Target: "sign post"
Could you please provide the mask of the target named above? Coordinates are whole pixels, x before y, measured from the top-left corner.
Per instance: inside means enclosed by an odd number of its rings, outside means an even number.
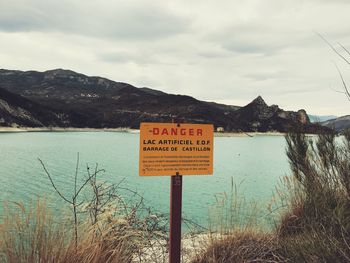
[[[170,233],[169,256],[169,263],[180,263],[181,251],[181,225],[182,203],[182,176],[178,174],[175,176],[171,176],[170,203]]]
[[[213,125],[207,124],[187,124],[165,123],[141,123],[140,128],[140,148],[139,171],[139,176],[171,176],[170,203],[170,230],[169,263],[180,263],[181,257],[181,230],[182,196],[182,175],[196,175],[213,174]]]

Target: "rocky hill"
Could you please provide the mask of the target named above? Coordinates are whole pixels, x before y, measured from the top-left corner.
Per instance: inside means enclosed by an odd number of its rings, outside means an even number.
[[[0,116],[3,120],[2,125],[46,126],[81,127],[101,128],[110,127],[123,127],[138,128],[141,121],[170,122],[174,118],[193,123],[213,123],[215,127],[222,127],[227,131],[276,131],[285,132],[297,127],[306,132],[316,132],[321,129],[319,125],[311,124],[305,110],[294,112],[281,110],[277,105],[268,106],[260,96],[244,107],[219,104],[212,102],[201,101],[189,96],[169,94],[148,88],[138,88],[126,83],[116,82],[100,77],[91,77],[68,70],[57,69],[43,72],[29,71],[17,71],[0,69],[0,95],[1,107]]]

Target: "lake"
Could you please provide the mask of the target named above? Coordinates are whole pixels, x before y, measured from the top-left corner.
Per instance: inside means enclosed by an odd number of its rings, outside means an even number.
[[[59,204],[59,197],[55,193],[37,158],[42,159],[60,189],[68,196],[72,195],[75,168],[77,153],[80,153],[80,178],[86,175],[86,165],[93,167],[96,163],[107,172],[100,179],[113,183],[118,183],[122,181],[122,186],[136,191],[145,198],[145,202],[160,212],[168,213],[169,207],[169,197],[170,177],[138,177],[139,134],[120,132],[25,132],[23,133],[0,133],[0,201],[23,201],[27,203],[39,196],[48,196]],[[183,213],[184,217],[194,220],[201,224],[207,224],[209,208],[217,201],[215,197],[225,192],[231,194],[231,179],[238,187],[239,194],[245,197],[248,202],[255,200],[262,206],[267,206],[281,177],[290,174],[290,169],[285,153],[285,141],[283,136],[273,136],[257,135],[253,137],[214,137],[214,176],[185,176],[183,180]]]

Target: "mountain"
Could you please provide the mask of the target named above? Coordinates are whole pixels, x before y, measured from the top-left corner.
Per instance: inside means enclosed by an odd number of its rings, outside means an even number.
[[[322,125],[329,128],[336,130],[338,132],[340,132],[346,129],[349,129],[350,127],[350,115],[346,115],[335,119],[328,120],[324,122],[321,123],[321,125]]]
[[[260,96],[247,105],[243,107],[201,101],[189,96],[169,94],[149,88],[138,88],[126,83],[113,81],[99,77],[91,77],[69,70],[57,69],[43,72],[31,71],[20,71],[0,69],[0,88],[10,92],[5,97],[0,95],[1,99],[14,108],[23,106],[27,112],[32,113],[31,118],[34,122],[28,123],[19,120],[15,115],[10,118],[11,112],[0,113],[0,117],[6,116],[7,125],[15,123],[19,125],[34,125],[41,126],[54,125],[66,127],[89,127],[93,128],[122,127],[139,128],[139,122],[171,122],[173,118],[192,123],[212,123],[216,127],[222,127],[227,131],[278,131],[285,132],[297,127],[306,132],[315,132],[320,129],[325,129],[318,125],[311,124],[304,110],[296,112],[285,111],[274,105],[268,106]],[[32,112],[28,106],[31,102],[37,110]],[[7,101],[10,93],[14,96],[13,100]],[[49,114],[42,117],[43,112]]]
[[[315,123],[324,122],[332,119],[336,119],[338,117],[334,115],[312,115],[308,114],[310,121],[310,122]]]

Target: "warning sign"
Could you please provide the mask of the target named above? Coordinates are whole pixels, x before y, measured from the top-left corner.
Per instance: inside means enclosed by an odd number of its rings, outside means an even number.
[[[213,173],[213,125],[205,124],[187,124],[165,123],[141,123],[140,128],[140,148],[139,171],[140,176],[174,175],[178,174],[183,175],[201,175]]]

